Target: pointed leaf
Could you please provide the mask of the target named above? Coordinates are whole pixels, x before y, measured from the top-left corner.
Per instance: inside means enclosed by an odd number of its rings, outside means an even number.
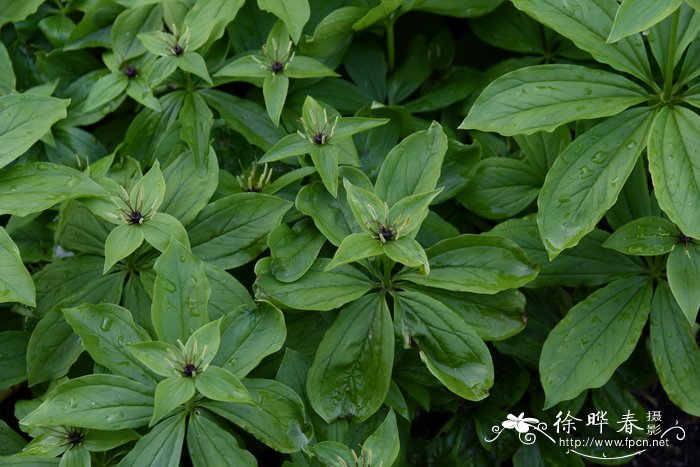
[[[247,389],[234,374],[223,368],[215,366],[209,366],[206,371],[196,377],[195,380],[197,390],[205,397],[209,399],[223,402],[252,403],[250,396]]]
[[[149,427],[154,425],[170,412],[183,404],[189,400],[194,396],[196,391],[194,378],[179,376],[174,376],[165,379],[158,383],[155,391],[154,406],[152,417],[149,423]]]
[[[647,319],[651,307],[652,285],[648,278],[638,276],[616,281],[597,291],[568,311],[566,315],[549,334],[543,346],[539,366],[546,397],[545,407],[549,408],[559,402],[575,398],[586,389],[599,387],[606,383],[620,364],[627,360],[636,346]]]
[[[258,465],[254,456],[248,451],[239,446],[239,441],[227,430],[214,421],[207,412],[197,410],[190,416],[187,431],[187,446],[194,467],[206,467],[229,464],[244,467],[254,467]]]
[[[579,137],[562,152],[547,175],[538,202],[538,223],[543,241],[551,259],[565,249],[577,244],[579,240],[593,229],[608,209],[612,207],[645,145],[652,115],[647,109],[640,108],[630,110],[601,123]]]
[[[169,418],[156,425],[152,430],[142,437],[121,461],[119,465],[125,467],[158,466],[167,467],[178,467],[180,463],[181,453],[184,440],[186,423],[186,413],[180,413]]]
[[[611,43],[617,41],[622,38],[645,30],[656,24],[674,12],[683,2],[683,0],[669,0],[662,2],[655,0],[624,0],[618,9],[613,26],[607,41]]]
[[[22,261],[19,250],[4,228],[0,227],[0,302],[18,302],[32,307],[36,306],[36,302],[35,298],[36,294],[34,283]]]
[[[344,239],[338,248],[331,262],[327,265],[326,270],[331,270],[337,266],[358,261],[362,259],[373,257],[383,253],[382,244],[379,239],[365,232],[349,235]]]
[[[677,244],[669,256],[667,262],[667,277],[670,288],[676,301],[691,324],[694,324],[700,307],[700,246],[695,243],[690,243],[686,245],[682,244]]]
[[[141,225],[120,224],[111,231],[105,242],[105,261],[103,273],[109,271],[114,264],[133,253],[143,243],[144,237],[144,232]]]
[[[628,223],[616,230],[605,242],[603,246],[629,255],[650,256],[662,255],[671,252],[679,242],[681,232],[672,222],[660,217],[648,216]]]
[[[645,90],[635,83],[620,75],[575,65],[540,65],[516,70],[499,77],[488,86],[477,99],[460,128],[497,132],[505,136],[520,134],[528,135],[540,131],[552,131],[561,125],[577,120],[598,118],[617,114],[631,106],[645,101],[647,97]]]
[[[358,423],[364,421],[378,410],[384,401],[389,389],[394,350],[394,338],[391,319],[386,302],[380,294],[372,294],[359,299],[343,309],[325,334],[319,346],[308,374],[307,385],[307,393],[313,409],[328,423],[340,418],[349,418]]]
[[[425,363],[429,371],[451,391],[463,398],[475,401],[481,400],[488,396],[488,392],[494,381],[494,370],[489,350],[472,328],[457,315],[441,303],[425,295],[415,292],[405,291],[396,294],[395,309],[395,321],[403,336],[405,346],[415,346],[419,351],[421,360]]]
[[[697,130],[700,126],[700,115],[684,107],[676,106],[671,108],[663,107],[656,116],[649,134],[648,143],[649,168],[659,205],[673,222],[678,226],[685,235],[695,238],[700,238],[700,218],[697,214],[697,207],[700,202],[700,154],[697,149],[700,145],[700,135]]]
[[[153,247],[162,252],[164,252],[173,239],[182,244],[185,248],[189,248],[189,241],[186,230],[178,220],[171,215],[159,212],[154,214],[153,217],[138,227],[143,232],[143,238]]]
[[[157,274],[153,291],[153,301],[151,313],[153,325],[160,339],[173,343],[178,339],[185,342],[194,331],[208,322],[207,303],[211,290],[205,275],[202,261],[194,255],[178,241],[173,240],[156,262],[154,268]]]

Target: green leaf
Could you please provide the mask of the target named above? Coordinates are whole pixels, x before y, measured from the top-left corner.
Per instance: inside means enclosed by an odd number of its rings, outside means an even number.
[[[235,278],[221,268],[205,262],[205,272],[211,288],[211,292],[208,304],[208,312],[211,319],[217,319],[222,316],[228,314],[234,309],[240,305],[244,305],[247,307],[254,307],[254,303],[247,289]]]
[[[577,120],[599,118],[617,114],[631,106],[645,101],[647,97],[645,90],[633,82],[619,75],[576,65],[540,65],[518,69],[496,79],[482,92],[459,128],[498,132],[505,136],[520,134],[528,135],[540,131],[552,131],[561,125]]]
[[[126,428],[137,428],[146,425],[153,409],[153,396],[152,388],[121,376],[100,374],[94,374],[80,377],[63,383],[50,392],[46,400],[38,408],[22,419],[22,424],[45,426],[59,425],[92,428],[100,430],[116,430]]]
[[[417,292],[406,291],[395,294],[395,319],[396,327],[401,330],[406,348],[413,346],[419,351],[421,360],[425,363],[429,371],[451,391],[468,400],[478,401],[487,397],[489,389],[493,384],[494,370],[489,350],[473,329],[457,315],[438,301]]]
[[[156,262],[154,268],[157,274],[153,291],[152,317],[153,325],[160,339],[173,343],[178,339],[184,342],[197,329],[209,322],[207,311],[207,303],[211,290],[205,275],[202,261],[194,255],[178,241],[173,240]]]
[[[390,151],[381,167],[376,184],[375,192],[377,196],[391,205],[405,197],[434,190],[438,181],[444,157],[447,150],[447,139],[439,123],[433,122],[428,130],[415,133],[406,138],[398,145]]]
[[[322,63],[312,58],[298,55],[295,55],[294,59],[288,63],[287,67],[284,71],[285,75],[290,78],[305,78],[328,77],[339,76],[335,71]]]
[[[690,243],[686,245],[682,244],[677,244],[669,256],[667,263],[667,275],[669,286],[676,301],[691,324],[694,324],[700,307],[700,247],[695,243]]]
[[[260,163],[266,163],[285,159],[294,156],[307,154],[311,152],[314,147],[313,143],[309,142],[307,138],[301,136],[297,133],[292,133],[294,134],[287,135],[277,141],[265,154],[260,161]]]
[[[476,169],[464,190],[459,194],[458,199],[466,208],[487,219],[504,219],[517,214],[529,206],[538,196],[542,180],[530,165],[520,160],[506,157],[491,157],[478,162]]]
[[[337,419],[350,418],[353,422],[360,423],[368,418],[380,408],[386,397],[389,389],[394,352],[394,339],[391,316],[386,302],[380,294],[373,294],[361,298],[344,308],[338,315],[332,325],[326,332],[319,346],[308,374],[306,386],[309,399],[314,410],[329,424]]]
[[[18,3],[5,1],[3,7],[0,17],[0,27],[11,22],[18,22],[23,20],[27,17],[35,12],[43,2],[42,0],[29,0]]]
[[[256,308],[248,306],[239,306],[228,313],[221,322],[221,342],[220,349],[212,363],[231,371],[237,378],[243,378],[261,362],[263,358],[276,352],[283,347],[287,333],[282,312],[269,303],[260,300]]]
[[[696,416],[700,416],[700,402],[696,397],[700,388],[700,350],[695,341],[695,332],[681,310],[675,302],[668,287],[662,283],[656,289],[653,300],[650,324],[650,349],[655,368],[664,389],[670,400],[684,411]]]
[[[152,4],[131,8],[126,10],[118,15],[111,30],[111,42],[114,52],[123,60],[134,58],[146,52],[146,49],[142,43],[137,37],[139,33],[158,30],[162,28],[163,7],[159,4]]]
[[[565,3],[559,0],[513,0],[514,5],[525,12],[539,22],[571,40],[577,47],[589,53],[598,61],[609,65],[618,70],[629,73],[648,82],[653,82],[651,69],[643,41],[639,35],[627,37],[613,44],[606,43],[618,8],[618,3],[605,0],[569,0]]]
[[[496,8],[501,4],[503,0],[469,0],[465,2],[464,0],[404,0],[403,10],[415,10],[424,11],[441,15],[447,15],[459,18],[481,16],[488,13]]]
[[[568,311],[566,315],[549,334],[543,346],[539,366],[546,398],[545,409],[559,402],[575,398],[586,389],[599,387],[605,384],[615,371],[632,353],[644,327],[651,307],[652,285],[648,278],[638,276],[616,281],[597,291]]]
[[[678,9],[684,0],[671,0],[663,2],[659,2],[655,0],[623,0],[616,14],[612,29],[606,42],[612,43],[630,35],[643,31],[658,23]]]
[[[310,153],[312,161],[318,172],[324,185],[331,195],[337,197],[338,181],[338,167],[340,152],[336,146],[328,144],[324,144],[316,147],[312,147]]]
[[[659,205],[673,222],[678,226],[685,235],[700,239],[700,219],[696,214],[696,208],[700,198],[700,157],[696,148],[700,146],[700,136],[697,130],[700,126],[700,115],[684,107],[675,106],[671,108],[663,107],[657,114],[648,137],[648,147],[649,167]]]
[[[91,465],[91,461],[90,452],[85,448],[81,444],[68,450],[62,455],[59,467],[88,467]]]
[[[337,266],[358,261],[362,259],[373,257],[383,253],[382,243],[375,237],[365,232],[349,235],[344,239],[338,248],[331,262],[327,265],[326,269],[331,270]]]
[[[151,339],[145,330],[134,323],[131,313],[127,310],[119,306],[111,304],[83,304],[78,307],[62,309],[66,320],[80,338],[84,347],[95,362],[107,368],[116,374],[147,384],[155,384],[156,378],[125,348],[129,344]]]
[[[483,340],[487,341],[502,340],[517,334],[525,328],[527,318],[525,314],[525,296],[517,290],[508,290],[492,295],[485,295],[451,291],[413,286],[409,286],[404,289],[419,292],[441,302],[470,325]]]
[[[342,265],[335,268],[331,271],[325,271],[330,260],[323,258],[317,259],[307,273],[298,280],[290,284],[277,281],[269,271],[270,260],[266,258],[258,262],[256,266],[257,279],[256,284],[262,297],[268,296],[287,307],[307,310],[328,311],[355,300],[367,293],[375,285],[364,274],[357,269],[349,265]]]
[[[231,269],[246,263],[254,258],[266,248],[267,234],[280,223],[284,214],[291,206],[290,202],[269,195],[257,193],[239,193],[217,200],[204,208],[193,222],[189,234],[193,252],[203,260],[227,269]]]
[[[26,353],[30,334],[23,331],[2,331],[0,334],[0,355],[2,355],[3,369],[2,377],[0,375],[0,391],[8,388],[27,379],[27,370]],[[0,455],[12,454],[8,452],[2,452],[2,448],[0,448]],[[0,431],[0,441],[3,438],[1,430]]]
[[[273,73],[266,76],[263,82],[263,93],[267,111],[270,118],[275,125],[279,125],[279,121],[287,95],[289,83],[289,79],[284,73]]]
[[[109,73],[98,80],[92,87],[84,105],[83,111],[87,112],[98,108],[107,104],[113,100],[123,95],[129,83],[128,78],[122,73]]]
[[[257,104],[220,91],[210,90],[199,91],[210,106],[219,112],[222,118],[237,132],[241,133],[248,142],[264,150],[268,150],[281,138],[285,136],[284,131],[273,124],[267,116],[263,108]]]
[[[168,418],[155,426],[151,431],[144,435],[121,461],[119,465],[125,467],[155,466],[170,467],[179,467],[182,447],[185,435],[186,419],[186,413],[181,413]]]
[[[653,114],[645,108],[630,110],[599,124],[572,142],[560,155],[547,175],[538,202],[538,223],[544,244],[551,259],[565,249],[577,244],[580,239],[593,229],[608,209],[613,206],[626,180],[632,171],[639,155],[644,148]]]
[[[4,214],[11,214],[21,216],[44,210],[64,200],[88,196],[99,196],[106,195],[105,190],[82,173],[65,166],[46,162],[35,162],[26,164],[15,165],[2,171],[0,175],[0,212]]]
[[[64,376],[83,351],[79,338],[65,320],[59,309],[53,309],[44,315],[34,329],[30,338],[27,349],[27,373],[30,386]]]
[[[400,7],[404,0],[383,0],[376,6],[365,13],[365,15],[353,24],[353,30],[360,31],[369,27],[385,18],[389,17],[389,15]]]
[[[103,273],[107,273],[115,263],[128,256],[136,250],[143,243],[144,237],[144,232],[140,225],[120,224],[110,232],[105,242],[105,261]]]
[[[244,467],[254,467],[258,465],[254,456],[246,450],[241,448],[236,438],[224,427],[217,423],[205,412],[201,410],[197,410],[190,416],[187,431],[187,446],[194,467],[206,467],[220,465],[234,465]]]
[[[400,444],[399,433],[396,418],[394,411],[390,411],[382,423],[377,428],[367,439],[362,446],[362,450],[371,454],[372,462],[378,465],[383,465],[392,466],[399,454]]]
[[[325,241],[323,235],[315,228],[307,217],[299,221],[291,229],[285,224],[281,224],[270,233],[267,240],[272,259],[270,269],[276,279],[285,282],[292,282],[300,278],[312,265]]]
[[[235,375],[228,370],[217,366],[209,366],[206,370],[195,378],[196,389],[205,397],[214,400],[225,402],[248,403],[252,402],[249,394],[246,388]]]
[[[217,71],[214,75],[215,78],[222,77],[245,78],[265,78],[271,74],[271,71],[257,61],[256,58],[260,60],[264,63],[266,57],[255,54],[250,54],[235,59],[225,65]]]
[[[161,252],[166,250],[172,239],[182,244],[185,248],[189,248],[189,240],[186,230],[178,220],[169,214],[158,212],[153,215],[149,220],[138,226],[128,226],[131,227],[138,227],[143,233],[143,238],[152,246]]]
[[[681,232],[672,222],[660,217],[648,216],[628,223],[616,230],[605,242],[603,246],[629,255],[654,256],[670,253],[679,242]]]
[[[164,212],[178,219],[183,226],[189,225],[201,210],[205,207],[216,190],[219,177],[219,168],[216,154],[212,148],[208,147],[204,164],[198,169],[196,159],[188,152],[184,152],[166,165],[163,169],[163,176],[167,182],[163,201],[159,209]]]
[[[672,76],[676,66],[684,56],[684,52],[694,41],[700,31],[700,15],[688,5],[681,3],[680,10],[677,14],[673,14],[655,25],[648,32],[648,41],[653,54],[662,71],[663,77]],[[689,52],[684,60],[683,67],[677,81],[681,86],[689,76],[688,64],[692,68],[692,52]],[[675,31],[673,25],[674,21],[677,21]],[[672,59],[669,54],[673,54]]]
[[[161,171],[159,162],[157,159],[146,174],[138,181],[134,185],[129,194],[129,199],[135,202],[138,200],[137,204],[145,212],[155,212],[160,206],[164,198],[165,188],[165,180]]]
[[[179,116],[181,124],[181,137],[188,145],[191,150],[194,157],[195,167],[204,171],[211,150],[209,145],[211,128],[213,123],[213,114],[203,97],[197,92],[194,92],[186,94]]]
[[[425,252],[422,247],[415,239],[408,237],[403,237],[381,244],[384,253],[392,260],[409,267],[419,268],[419,274],[429,274],[430,270],[428,259]]]
[[[617,279],[648,273],[648,268],[639,259],[604,248],[603,244],[609,236],[606,232],[596,229],[582,239],[577,246],[563,252],[554,260],[550,262],[546,251],[541,239],[534,215],[530,215],[520,219],[512,219],[498,225],[491,232],[510,239],[519,245],[531,261],[539,266],[539,275],[525,287],[532,288],[562,285],[574,287],[583,286],[599,286]]]
[[[27,151],[30,147],[48,132],[53,124],[66,117],[66,109],[71,101],[67,99],[60,99],[31,94],[13,94],[0,97],[0,168],[4,167]]]
[[[172,356],[178,354],[179,350],[175,345],[159,341],[149,341],[145,342],[130,343],[126,345],[128,352],[132,354],[135,358],[157,374],[166,377],[170,377],[176,374],[180,375],[180,371],[173,366],[174,361]]]
[[[164,379],[157,386],[155,390],[153,413],[149,423],[149,427],[153,426],[169,413],[188,401],[194,396],[196,391],[194,379],[199,378],[199,375],[193,378],[181,376],[175,376]]]
[[[36,306],[36,293],[34,283],[22,261],[19,250],[4,228],[0,227],[0,302],[18,302],[32,307]]]
[[[358,226],[367,233],[373,234],[372,228],[376,226],[374,220],[383,223],[388,223],[388,208],[387,203],[383,202],[379,197],[370,191],[354,185],[346,178],[343,182],[347,196],[347,200]]]
[[[417,284],[455,291],[492,294],[506,289],[521,287],[535,278],[537,274],[537,267],[532,265],[523,251],[513,242],[504,238],[479,235],[467,234],[441,241],[426,251],[430,266],[430,275],[422,275],[415,273],[401,273],[400,277]]]
[[[282,20],[286,26],[291,36],[294,43],[298,43],[304,26],[310,18],[310,8],[308,0],[286,0],[283,2],[272,0],[258,0],[258,6],[261,10],[269,12],[273,14]]]
[[[244,404],[212,401],[203,402],[201,406],[210,410],[245,430],[270,447],[282,453],[289,453],[298,451],[307,445],[312,435],[311,425],[306,417],[302,400],[293,390],[281,383],[272,380],[258,379],[246,379],[244,383],[256,404]]]
[[[4,421],[0,421],[0,456],[8,456],[15,453],[18,453],[28,443],[19,434]],[[2,457],[0,457],[0,465],[3,465]]]
[[[201,55],[195,52],[186,52],[177,58],[177,64],[180,69],[193,74],[201,78],[210,85],[214,85],[209,75],[206,63]]]
[[[388,218],[389,223],[395,225],[400,235],[404,237],[409,237],[413,238],[417,233],[422,223],[429,213],[429,206],[434,199],[441,193],[442,187],[440,189],[428,192],[411,195],[401,199],[390,208]]]

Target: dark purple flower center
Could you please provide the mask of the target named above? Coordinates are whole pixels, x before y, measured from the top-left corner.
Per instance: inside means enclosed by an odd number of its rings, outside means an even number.
[[[393,232],[389,229],[383,226],[379,228],[379,236],[385,241],[389,241],[393,240],[394,236]]]
[[[124,75],[128,77],[129,78],[133,78],[137,76],[138,72],[136,68],[132,65],[127,65],[123,70]]]
[[[271,66],[271,71],[275,74],[277,74],[284,70],[284,65],[278,61],[275,61]]]
[[[184,48],[179,45],[180,44],[175,44],[172,49],[172,52],[177,56],[181,55],[184,51]]]
[[[194,364],[188,363],[190,364],[186,364],[183,368],[183,375],[186,377],[193,377],[196,373],[197,368]]]
[[[324,133],[320,132],[315,135],[314,135],[312,139],[314,144],[321,145],[325,143],[326,142],[326,138]]]
[[[129,215],[129,222],[132,224],[139,224],[143,218],[142,214],[138,211],[132,211]]]
[[[68,443],[72,445],[76,445],[80,443],[83,439],[84,435],[76,431],[70,431],[67,435],[66,439]]]
[[[693,241],[693,239],[681,233],[679,236],[679,243],[681,243],[686,246],[692,243]]]

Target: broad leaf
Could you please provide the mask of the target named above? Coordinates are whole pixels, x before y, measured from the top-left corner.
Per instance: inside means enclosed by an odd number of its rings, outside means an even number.
[[[229,431],[213,420],[206,411],[198,410],[189,418],[187,430],[187,447],[194,467],[205,467],[231,464],[244,467],[254,467],[258,465],[254,456],[246,450],[241,448],[238,441]]]
[[[0,213],[22,216],[47,209],[64,200],[88,196],[100,196],[107,195],[105,190],[81,172],[65,166],[46,162],[35,162],[27,164],[15,165],[0,172]]]
[[[547,175],[538,200],[538,223],[544,244],[551,259],[555,258],[561,251],[577,244],[579,240],[593,229],[608,209],[612,207],[645,145],[652,115],[647,109],[640,108],[627,111],[596,126],[572,142],[560,155]]]
[[[250,261],[266,248],[266,239],[269,232],[279,224],[285,212],[291,207],[290,203],[280,198],[258,193],[240,193],[223,198],[210,204],[202,210],[194,221],[189,233],[193,253],[203,260],[227,269],[237,267]]]
[[[660,255],[671,252],[679,242],[681,232],[672,222],[660,217],[648,216],[628,223],[616,230],[605,242],[603,246],[629,255],[650,256]]]
[[[539,367],[546,396],[545,407],[550,407],[559,402],[575,398],[586,389],[599,387],[606,383],[618,366],[630,356],[635,347],[645,325],[651,307],[652,285],[648,278],[639,276],[616,281],[595,292],[583,301],[574,306],[549,334],[543,346]]]
[[[643,80],[649,82],[653,80],[649,62],[643,42],[640,36],[631,36],[623,39],[613,44],[608,44],[607,39],[610,33],[617,10],[618,4],[607,0],[568,0],[564,2],[560,0],[512,0],[515,6],[528,14],[541,23],[569,39],[579,48],[591,54],[596,60],[609,65],[618,70],[630,73]]]
[[[697,150],[700,145],[700,136],[697,130],[700,126],[700,115],[684,107],[662,107],[654,120],[648,140],[649,167],[659,205],[684,234],[696,238],[700,238],[700,218],[696,215],[697,206],[700,201],[700,155]]]
[[[696,416],[700,416],[700,401],[696,398],[700,389],[700,350],[695,340],[695,332],[681,310],[675,302],[669,289],[664,283],[657,287],[652,304],[650,331],[650,347],[654,366],[665,391],[669,398],[683,410]]]
[[[147,332],[135,324],[129,311],[119,306],[111,304],[94,305],[90,304],[83,304],[78,307],[64,309],[63,313],[66,320],[81,339],[83,345],[95,362],[106,367],[116,374],[147,384],[152,384],[156,382],[156,378],[126,349],[125,345],[150,339]]]
[[[0,227],[0,302],[18,302],[32,307],[36,306],[36,293],[34,283],[22,261],[19,250],[4,228]]]
[[[269,297],[287,307],[307,310],[328,311],[355,300],[367,293],[375,285],[362,272],[350,265],[342,265],[335,268],[331,271],[325,271],[330,261],[324,258],[317,259],[307,273],[293,283],[285,283],[277,281],[269,270],[270,260],[266,258],[257,263],[256,270],[258,277],[256,283],[260,297]]]
[[[307,385],[307,393],[313,409],[328,423],[340,418],[349,418],[358,423],[364,421],[380,408],[386,397],[389,388],[394,351],[394,338],[390,313],[385,300],[377,293],[362,298],[345,307],[336,318],[332,325],[326,332],[320,344],[308,374]]]
[[[175,467],[180,466],[180,458],[185,435],[186,415],[182,413],[173,416],[156,425],[152,430],[142,437],[125,457],[118,464],[125,467],[138,467],[148,465],[152,466]]]
[[[303,275],[313,263],[325,241],[324,237],[313,225],[309,218],[297,222],[291,229],[285,224],[281,224],[269,234],[267,241],[272,259],[270,267],[275,278],[284,282],[293,282]]]
[[[312,433],[311,425],[306,416],[303,403],[299,396],[284,384],[272,380],[256,379],[245,379],[244,383],[253,398],[255,405],[223,402],[203,402],[202,406],[225,418],[248,432],[267,445],[280,452],[287,453],[298,451],[308,443]]]
[[[49,131],[53,124],[66,117],[66,109],[70,102],[69,100],[30,94],[15,94],[0,97],[0,168],[4,167],[27,151],[30,147]]]
[[[694,324],[700,307],[700,247],[695,243],[687,243],[689,244],[678,243],[668,257],[667,266],[667,277],[670,288],[677,303],[680,307],[688,320],[690,324]]]
[[[415,273],[401,273],[399,277],[418,284],[456,291],[491,294],[507,289],[520,287],[537,277],[537,267],[533,266],[522,250],[513,242],[504,238],[479,235],[466,234],[442,241],[426,251],[430,265],[430,275],[422,275]]]
[[[684,0],[668,0],[661,2],[654,0],[623,0],[616,14],[612,29],[608,38],[608,42],[615,42],[622,38],[645,30],[659,22],[679,8]]]
[[[390,206],[405,197],[434,190],[440,175],[442,164],[447,148],[447,138],[439,124],[433,122],[428,130],[415,133],[406,138],[398,145],[392,149],[386,157],[377,178],[375,193],[379,198],[387,202]]]
[[[598,118],[617,114],[631,106],[646,101],[647,95],[643,88],[628,79],[616,74],[575,65],[541,65],[518,69],[496,79],[479,96],[460,128],[497,132],[505,136],[520,134],[528,135],[540,131],[552,131],[561,125],[577,120]]]
[[[432,374],[454,393],[466,399],[476,401],[486,398],[494,378],[494,370],[489,350],[473,329],[460,317],[438,301],[417,292],[406,291],[396,294],[395,305],[395,325],[402,333],[405,347],[415,347],[420,353],[420,357]]]
[[[211,290],[205,274],[202,261],[186,249],[180,242],[173,240],[156,262],[154,268],[157,274],[153,291],[153,303],[151,312],[153,325],[160,339],[173,343],[178,339],[185,342],[194,331],[209,322],[207,310],[207,303]]]
[[[105,430],[112,430],[145,426],[150,418],[153,407],[153,390],[149,387],[121,376],[96,374],[81,377],[65,382],[50,392],[46,400],[35,410],[22,420],[23,424],[33,424],[43,426],[64,425]]]

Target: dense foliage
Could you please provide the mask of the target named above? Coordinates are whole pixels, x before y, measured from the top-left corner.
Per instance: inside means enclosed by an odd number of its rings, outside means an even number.
[[[648,389],[659,382],[677,409],[700,417],[700,350],[695,340],[700,293],[700,6],[699,0],[155,0],[28,0],[0,3],[0,314],[1,465],[123,466],[324,465],[491,465],[511,458],[514,465],[583,465],[582,457],[550,443],[523,445],[512,431],[492,443],[484,441],[509,413],[525,413],[551,424],[556,414],[604,411],[618,419],[626,412],[643,415],[649,408]],[[606,437],[622,436],[611,426]]]

